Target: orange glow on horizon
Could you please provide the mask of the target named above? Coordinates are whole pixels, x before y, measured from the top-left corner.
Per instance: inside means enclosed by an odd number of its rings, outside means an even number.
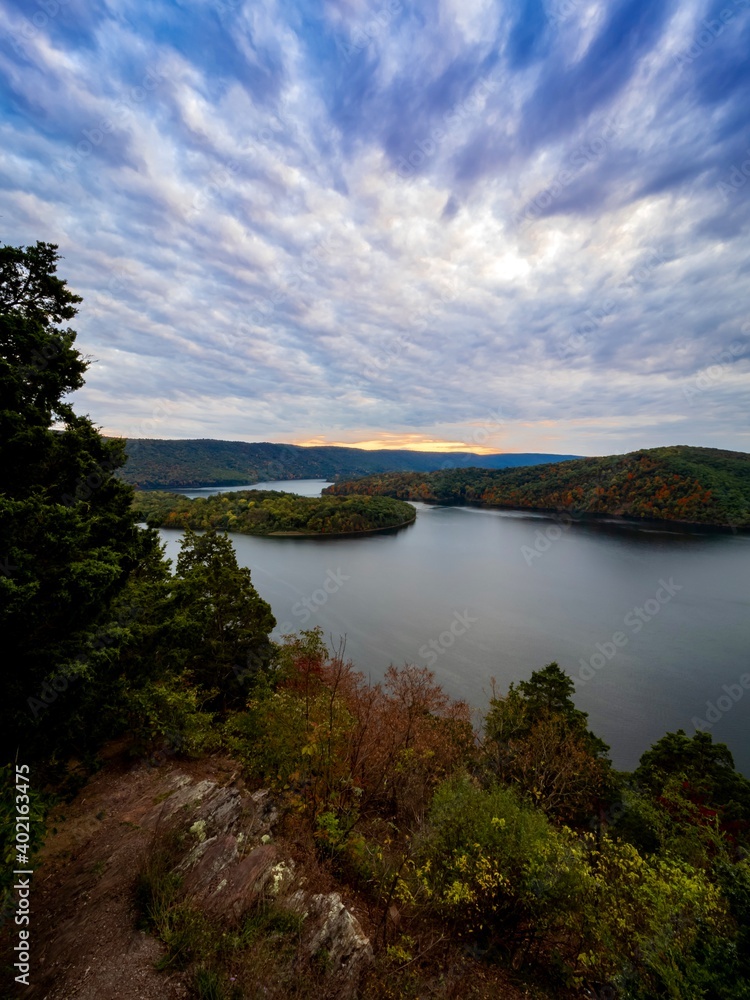
[[[332,441],[319,437],[306,440],[290,442],[304,447],[325,446],[347,447],[368,450],[402,450],[449,453],[454,452],[470,452],[482,455],[498,454],[498,449],[490,448],[476,444],[470,444],[460,441],[448,441],[425,438],[423,435],[386,435],[377,439],[353,441]]]

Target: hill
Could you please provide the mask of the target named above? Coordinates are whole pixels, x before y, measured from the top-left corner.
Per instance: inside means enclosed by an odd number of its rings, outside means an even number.
[[[248,485],[261,481],[280,479],[320,478],[334,480],[344,477],[348,479],[393,471],[430,471],[452,467],[504,468],[567,460],[576,456],[526,453],[512,454],[477,455],[469,452],[455,453],[424,452],[403,450],[368,450],[333,446],[304,446],[205,439],[184,440],[130,439],[126,441],[127,463],[118,475],[125,481],[141,489],[179,489],[203,486],[225,486]]]
[[[304,497],[289,493],[273,491],[249,490],[222,494],[204,498],[190,499],[181,494],[154,491],[137,493],[133,504],[140,517],[151,526],[202,530],[221,529],[256,535],[302,535],[327,536],[364,533],[398,527],[413,521],[417,513],[412,505],[389,497],[360,496],[344,497]]]
[[[324,492],[339,495],[364,493],[432,503],[461,503],[520,509],[574,512],[578,515],[611,516],[732,527],[750,527],[750,454],[684,446],[673,446],[599,458],[587,458],[517,469],[493,470],[473,468],[418,474],[385,474],[331,486]]]

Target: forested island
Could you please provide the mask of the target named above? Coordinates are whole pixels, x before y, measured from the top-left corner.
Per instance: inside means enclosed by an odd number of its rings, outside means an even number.
[[[64,400],[82,384],[87,365],[68,326],[80,301],[56,275],[57,247],[39,242],[35,247],[0,247],[0,621],[7,664],[0,677],[1,967],[18,996],[99,996],[184,997],[191,1000],[448,998],[522,1000],[747,1000],[750,977],[750,783],[709,731],[667,733],[644,751],[633,773],[618,771],[578,705],[565,667],[551,661],[491,695],[482,717],[444,691],[426,667],[384,665],[382,681],[366,677],[316,629],[272,640],[276,621],[224,530],[185,531],[175,565],[166,559],[156,530],[141,527],[132,488],[114,474],[126,461],[122,442],[108,441]],[[666,461],[649,451],[622,459],[654,498],[650,468],[677,478],[662,510],[729,504],[744,457],[712,452],[705,466],[716,474],[685,493],[698,449]],[[233,499],[181,500],[190,509],[228,518]],[[560,466],[538,470],[552,495],[567,503]],[[380,498],[352,498],[352,520],[363,510],[397,509]],[[748,673],[723,688],[731,706],[750,690]],[[18,917],[31,914],[31,939],[19,939]],[[322,501],[343,512],[350,499],[333,494]],[[280,524],[288,497],[272,494]]]
[[[389,449],[366,450],[359,448],[336,446],[303,446],[281,443],[230,441],[204,439],[166,440],[142,438],[126,440],[127,464],[117,472],[118,477],[139,489],[186,489],[204,486],[237,486],[272,480],[289,480],[306,478],[336,480],[392,471],[428,471],[450,467],[468,467],[501,468],[564,461],[575,456],[528,453],[508,453],[481,455],[468,452],[443,453]]]
[[[397,528],[412,522],[416,516],[416,510],[410,503],[384,496],[308,497],[279,491],[247,490],[191,499],[181,494],[157,491],[136,493],[133,504],[137,515],[150,526],[202,530],[224,530],[256,535],[335,536],[367,533]]]
[[[578,516],[600,516],[676,522],[737,529],[750,527],[750,454],[698,447],[676,446],[641,450],[628,454],[575,460],[516,469],[490,470],[475,468],[446,470],[429,473],[396,473],[377,475],[332,485],[323,492],[332,495],[364,494],[388,496],[405,500],[445,504],[472,504],[504,508],[564,512]]]

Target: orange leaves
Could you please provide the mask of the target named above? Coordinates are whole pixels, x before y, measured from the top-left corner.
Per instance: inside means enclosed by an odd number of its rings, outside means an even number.
[[[330,806],[355,809],[360,814],[373,811],[385,812],[409,824],[421,818],[429,803],[435,785],[474,758],[475,741],[468,704],[448,697],[428,669],[411,665],[389,668],[383,684],[372,684],[339,654],[329,655],[322,643],[299,639],[288,647],[289,657],[282,688],[300,702],[299,725],[306,727],[298,745],[317,750],[305,754],[307,759],[299,762],[298,769],[307,773],[325,763],[325,787],[320,786],[315,798],[314,812]]]

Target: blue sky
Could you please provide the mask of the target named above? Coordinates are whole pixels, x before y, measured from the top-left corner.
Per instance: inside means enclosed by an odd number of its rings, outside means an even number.
[[[439,0],[417,5],[401,0],[255,0],[134,3],[130,0],[0,0],[0,241],[11,244],[56,242],[65,258],[60,271],[86,300],[76,321],[80,348],[95,361],[75,404],[111,434],[603,454],[662,444],[689,443],[750,451],[748,415],[750,348],[750,0]]]

